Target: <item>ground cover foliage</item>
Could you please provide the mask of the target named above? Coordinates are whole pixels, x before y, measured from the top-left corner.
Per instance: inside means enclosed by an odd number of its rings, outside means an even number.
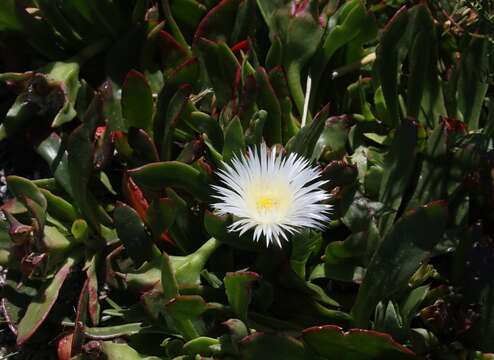
[[[491,1],[235,0],[1,0],[0,5],[0,159],[9,192],[2,191],[3,213],[0,223],[2,355],[14,359],[357,359],[492,359],[494,350],[494,163],[492,137],[494,130],[492,5]],[[252,241],[252,234],[237,235],[226,230],[232,219],[211,212],[211,185],[219,182],[215,171],[247,147],[264,143],[282,153],[298,152],[320,167],[334,208],[325,231],[302,231],[281,248]]]

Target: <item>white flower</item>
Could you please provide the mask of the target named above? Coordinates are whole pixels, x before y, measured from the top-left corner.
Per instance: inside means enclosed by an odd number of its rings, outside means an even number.
[[[224,163],[224,169],[219,171],[219,176],[223,186],[212,186],[218,192],[215,197],[221,201],[212,205],[219,215],[232,214],[239,219],[229,226],[229,231],[240,232],[240,236],[250,229],[254,229],[254,240],[258,241],[263,234],[268,246],[274,241],[281,247],[280,237],[288,241],[287,233],[293,234],[304,228],[323,229],[325,223],[329,221],[328,212],[332,206],[319,203],[329,198],[329,194],[320,188],[326,181],[320,180],[320,171],[310,165],[309,161],[297,154],[292,153],[288,156],[277,156],[274,148],[269,153],[264,143],[259,150],[248,149],[248,156],[242,155],[233,159],[230,165]]]

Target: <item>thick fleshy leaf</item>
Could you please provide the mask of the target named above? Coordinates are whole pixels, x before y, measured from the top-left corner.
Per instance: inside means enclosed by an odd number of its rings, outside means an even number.
[[[99,324],[100,316],[100,304],[99,299],[97,270],[98,258],[97,256],[93,256],[88,265],[86,271],[87,280],[88,296],[88,313],[91,320],[92,324],[96,326]]]
[[[247,314],[252,295],[252,287],[254,283],[260,279],[260,277],[257,273],[251,272],[231,272],[226,274],[224,281],[225,289],[229,304],[231,305],[233,310],[240,320],[247,322]]]
[[[281,107],[271,84],[269,77],[264,68],[260,67],[256,71],[256,78],[258,90],[257,101],[259,108],[267,111],[267,116],[264,125],[264,137],[268,145],[271,145],[282,142],[282,136]]]
[[[185,121],[192,128],[196,131],[200,133],[205,133],[208,137],[215,148],[220,152],[223,147],[223,133],[220,126],[218,122],[209,115],[205,113],[197,111],[193,111]]]
[[[374,322],[373,329],[377,331],[391,335],[398,339],[402,338],[401,334],[404,334],[403,327],[403,321],[399,313],[399,309],[397,305],[392,301],[385,301],[383,302],[379,302],[375,309]]]
[[[269,333],[258,332],[243,338],[240,343],[240,348],[242,359],[250,360],[268,358],[274,360],[300,360],[305,359],[304,346],[302,342],[290,336],[276,333]]]
[[[302,69],[314,54],[319,46],[321,38],[323,34],[323,30],[316,16],[311,11],[315,8],[307,2],[300,3],[296,13],[293,9],[291,4],[287,4],[282,7],[278,8],[274,11],[269,23],[271,36],[277,35],[280,39],[283,49],[282,61],[287,73],[288,85],[297,111],[302,117],[304,105],[304,93],[302,89],[301,76]]]
[[[77,355],[81,353],[82,347],[85,340],[84,328],[86,324],[88,312],[88,302],[89,298],[88,289],[88,281],[86,280],[81,290],[78,301],[77,305],[75,321],[75,325],[73,333],[71,352],[72,355]]]
[[[73,333],[69,333],[58,340],[57,348],[57,352],[58,360],[70,360],[71,358],[72,345]]]
[[[166,310],[171,315],[174,320],[175,325],[186,340],[191,340],[199,337],[199,333],[195,325],[192,321],[192,319],[197,320],[200,315],[207,309],[207,305],[201,296],[195,295],[178,295],[169,300],[166,304]]]
[[[67,234],[63,234],[57,227],[51,226],[44,226],[44,233],[43,242],[48,252],[62,252],[66,251],[70,248],[73,243],[73,239],[67,237]]]
[[[154,125],[155,127],[154,132],[157,139],[157,143],[160,150],[161,159],[165,160],[171,160],[172,154],[171,156],[173,136],[175,127],[179,125],[180,121],[188,103],[192,90],[190,86],[182,83],[175,93],[169,93],[168,87],[164,87],[158,97],[157,109],[155,114]]]
[[[124,204],[121,204],[115,209],[114,214],[115,226],[119,237],[123,244],[128,254],[132,259],[136,267],[140,267],[145,261],[149,261],[153,256],[153,245],[151,237],[146,230],[144,224],[135,210]]]
[[[52,127],[57,127],[69,122],[75,118],[77,114],[75,109],[75,105],[80,87],[81,87],[79,80],[79,73],[80,67],[78,63],[74,62],[57,62],[48,65],[40,70],[45,73],[48,79],[59,86],[63,94],[63,105],[57,113],[52,123]]]
[[[203,337],[198,337],[198,338],[191,340],[184,344],[183,351],[187,354],[192,356],[193,355],[199,354],[203,356],[210,356],[217,352],[220,342],[217,338]]]
[[[164,232],[168,230],[175,221],[178,214],[175,210],[176,206],[172,199],[168,198],[161,198],[161,199],[153,201],[149,208],[146,216],[150,224],[151,229],[153,237],[156,241],[162,237]]]
[[[178,284],[176,279],[175,274],[170,257],[167,253],[163,253],[161,263],[161,282],[163,290],[164,298],[166,302],[179,295],[178,288]]]
[[[127,203],[137,212],[144,222],[148,216],[146,214],[149,208],[149,203],[144,194],[142,190],[137,186],[132,178],[125,173],[122,178],[122,191]]]
[[[248,128],[245,131],[245,142],[247,146],[257,145],[261,143],[263,138],[264,127],[267,117],[267,112],[264,110],[260,110],[255,112],[251,119],[250,119]]]
[[[418,128],[416,124],[409,121],[404,121],[396,132],[391,146],[386,156],[383,175],[380,187],[379,200],[390,213],[381,217],[379,221],[379,226],[380,230],[383,235],[389,230],[396,216],[403,198],[403,195],[411,179],[415,164],[415,160],[417,149]]]
[[[209,188],[207,180],[203,174],[191,166],[177,161],[169,161],[165,162],[161,162],[148,164],[135,169],[129,170],[129,175],[140,185],[150,189],[158,190],[168,187],[180,189],[190,193],[199,199],[205,200],[208,196]]]
[[[444,124],[440,124],[434,129],[430,135],[426,145],[425,158],[423,162],[417,185],[414,193],[407,206],[408,209],[422,205],[435,200],[444,199],[446,191],[447,171],[446,161],[447,155],[447,145],[448,135]]]
[[[365,254],[367,247],[367,242],[369,234],[366,232],[359,232],[352,234],[343,241],[334,241],[329,244],[326,248],[325,253],[325,258],[326,266],[329,267],[347,262],[351,259],[357,260]]]
[[[359,37],[365,36],[366,37],[375,35],[377,31],[372,15],[368,13],[363,2],[359,0],[353,0],[345,2],[332,17],[329,21],[328,32],[323,41],[321,49],[314,57],[314,63],[312,67],[313,89],[317,90],[321,76],[326,66],[338,49],[354,41],[358,41]]]
[[[462,61],[458,85],[458,108],[459,118],[463,120],[472,129],[477,129],[479,126],[479,121],[485,96],[488,89],[488,85],[485,75],[492,72],[492,62],[487,61],[487,54],[492,53],[492,46],[487,39],[472,38],[467,52],[462,57]]]
[[[323,130],[315,146],[313,155],[311,156],[315,159],[319,159],[324,150],[326,158],[336,159],[340,159],[346,151],[346,146],[348,138],[348,134],[350,129],[350,120],[345,116],[336,116],[334,117],[330,117],[326,122]]]
[[[77,217],[77,213],[74,207],[62,197],[55,195],[51,192],[44,189],[40,189],[41,192],[47,200],[48,212],[55,217],[59,219],[64,221],[71,222],[75,221]]]
[[[154,356],[150,356],[139,354],[137,351],[127,344],[123,343],[116,343],[109,341],[104,341],[101,345],[101,350],[108,360],[119,360],[123,359],[130,360],[160,360],[160,358]]]
[[[86,221],[82,219],[77,219],[72,223],[71,232],[75,240],[82,243],[87,243],[89,240],[89,232],[88,225]]]
[[[70,175],[70,184],[73,192],[72,195],[79,210],[83,214],[89,225],[95,229],[99,229],[100,221],[96,212],[94,200],[89,190],[89,182],[93,172],[93,157],[94,147],[93,140],[97,125],[100,120],[101,100],[96,97],[86,115],[86,121],[70,134],[68,148],[68,171]]]
[[[106,123],[109,131],[127,131],[126,125],[124,121],[122,113],[121,96],[121,90],[119,86],[114,82],[110,80],[107,80],[100,86],[99,91],[102,101],[102,111],[106,119]]]
[[[17,17],[14,4],[15,4],[15,0],[7,0],[0,3],[0,30],[4,30],[17,31],[22,29],[22,24],[18,17]]]
[[[216,43],[204,38],[200,38],[195,41],[195,46],[198,52],[198,56],[203,62],[206,68],[207,74],[215,93],[216,98],[220,106],[224,106],[233,98],[232,85],[235,81],[237,70],[239,64],[235,56],[224,42]]]
[[[21,202],[25,202],[26,197],[27,198],[31,199],[37,203],[43,210],[47,210],[47,201],[45,197],[38,187],[31,181],[25,178],[20,177],[12,175],[12,176],[7,177],[7,184],[9,189],[15,197],[16,196]]]
[[[221,244],[221,243],[214,238],[211,238],[198,249],[195,252],[183,257],[179,256],[172,256],[171,261],[173,266],[176,279],[179,285],[183,285],[190,284],[188,285],[199,284],[200,274],[209,258]]]
[[[326,325],[309,328],[303,331],[303,339],[318,355],[330,360],[336,359],[349,360],[411,359],[417,358],[412,351],[397,343],[387,334],[361,329],[352,329],[345,333],[342,328],[332,325]]]
[[[420,306],[428,294],[430,289],[430,285],[426,285],[415,288],[411,291],[406,298],[400,307],[401,312],[401,316],[403,320],[404,325],[408,327],[417,313]]]
[[[17,334],[17,345],[20,346],[26,342],[38,329],[47,317],[50,311],[57,299],[61,288],[65,280],[69,274],[74,263],[75,265],[76,259],[72,257],[67,257],[63,265],[45,287],[33,300],[27,308],[26,312],[18,325]]]
[[[232,33],[234,27],[237,9],[241,1],[237,0],[222,0],[206,14],[198,26],[194,35],[194,40],[195,42],[202,38],[206,38],[215,41],[223,39],[229,39]]]
[[[127,128],[133,127],[149,131],[152,127],[153,105],[153,100],[150,87],[147,81],[143,75],[137,71],[133,70],[127,74],[122,90],[122,113],[125,120]]]
[[[117,40],[113,43],[106,56],[105,67],[105,72],[110,79],[116,84],[122,86],[129,71],[138,68],[140,59],[140,55],[146,38],[146,25],[141,22],[119,36],[114,35]],[[104,20],[113,19],[116,17],[110,12]],[[91,0],[91,3],[96,4],[95,0]],[[110,1],[105,1],[106,3],[110,3]],[[98,1],[99,5],[102,2]]]
[[[84,334],[90,339],[103,340],[107,340],[120,337],[127,336],[131,336],[139,333],[147,327],[140,322],[130,323],[120,325],[99,327],[85,327]]]
[[[176,318],[183,320],[188,320],[196,318],[200,316],[207,308],[207,304],[201,296],[195,295],[180,295],[173,298],[165,304],[168,311]]]
[[[197,26],[201,19],[207,11],[207,7],[200,2],[194,0],[186,0],[178,2],[174,0],[171,4],[171,10],[177,22],[184,24],[193,29]]]
[[[44,141],[40,143],[36,149],[36,151],[47,163],[52,170],[57,183],[70,195],[72,195],[72,187],[70,181],[70,176],[68,168],[68,154],[62,147],[61,143],[62,143],[60,136],[55,133],[51,133]]]
[[[423,260],[427,258],[434,247],[441,239],[445,229],[447,217],[447,210],[445,204],[437,202],[413,210],[401,217],[386,235],[373,257],[369,265],[362,285],[359,289],[356,301],[352,309],[352,313],[355,323],[359,326],[366,327],[371,313],[379,301],[389,298],[400,286],[404,285],[418,268]]]
[[[306,279],[306,271],[307,263],[309,259],[313,254],[317,253],[320,248],[322,244],[322,237],[319,233],[312,231],[303,231],[294,236],[292,244],[292,250],[290,256],[290,263],[291,267],[298,276],[302,279]]]
[[[326,105],[315,117],[313,121],[308,125],[304,127],[287,143],[286,148],[287,152],[294,152],[309,158],[311,157],[315,146],[322,132],[329,113],[329,105]]]
[[[139,165],[159,161],[159,157],[158,152],[152,139],[143,129],[130,128],[128,134],[128,142],[133,151],[132,157],[137,159]]]
[[[164,291],[165,299],[168,300],[178,295],[178,286],[195,286],[200,284],[200,277],[205,265],[209,258],[221,244],[214,238],[208,241],[195,252],[185,256],[169,256],[165,253],[162,254],[163,260],[155,256],[152,261],[144,263],[138,270],[124,274],[128,285],[140,291],[159,286],[160,281]]]
[[[397,126],[400,122],[400,117],[398,99],[398,89],[397,78],[399,65],[408,45],[405,41],[399,41],[405,34],[409,21],[409,14],[404,6],[392,17],[383,34],[379,47],[376,51],[376,69],[379,74],[381,83],[382,90],[386,103],[388,117],[382,120],[387,120],[391,126]]]
[[[227,162],[231,160],[235,155],[238,156],[242,154],[245,148],[245,139],[243,130],[240,121],[238,117],[234,117],[228,125],[225,130],[225,141],[223,151],[223,160]]]

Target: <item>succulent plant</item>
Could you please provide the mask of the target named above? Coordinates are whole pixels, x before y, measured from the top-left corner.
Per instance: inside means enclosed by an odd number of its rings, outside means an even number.
[[[0,10],[0,112],[1,166],[6,176],[7,193],[2,195],[0,226],[0,310],[4,326],[1,353],[15,359],[274,359],[490,359],[494,350],[494,285],[491,274],[494,269],[494,128],[492,8],[489,2],[447,1],[229,0],[2,0]],[[260,160],[258,173],[293,182],[297,171],[304,181],[289,200],[299,199],[298,220],[260,228],[273,204],[291,196],[280,180],[266,190],[264,181],[256,190],[277,192],[274,197],[259,196],[257,218],[252,220],[228,202],[239,183],[228,179],[253,169],[255,149],[285,172],[281,175]],[[23,154],[22,174],[16,170]]]

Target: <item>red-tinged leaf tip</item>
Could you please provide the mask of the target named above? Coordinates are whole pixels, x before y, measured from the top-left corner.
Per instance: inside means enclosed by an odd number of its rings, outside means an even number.
[[[265,335],[265,333],[263,332],[258,331],[241,339],[240,341],[240,345],[245,345],[255,340],[256,339]]]
[[[33,301],[28,307],[18,326],[17,346],[21,346],[30,339],[32,335],[36,332],[45,320],[57,299],[61,288],[65,280],[70,273],[74,262],[73,258],[68,258],[64,266],[59,270],[51,281],[51,284],[44,290],[50,293],[50,297],[47,299],[42,299],[42,302]],[[39,315],[39,312],[43,313],[39,316],[33,317],[35,315]]]
[[[330,107],[330,103],[327,103],[318,111],[314,118],[314,121],[324,121],[327,119],[325,119],[328,113],[329,114]]]
[[[131,206],[138,214],[142,220],[146,220],[146,216],[149,204],[142,191],[139,187],[129,175],[131,169],[124,174],[122,186],[124,195],[127,201]],[[126,206],[123,203],[122,206]]]
[[[147,84],[147,81],[144,75],[140,72],[136,70],[132,69],[127,74],[124,83],[124,89],[127,85],[128,87],[128,81],[133,78],[138,78],[142,80],[143,80],[143,82]]]
[[[448,202],[445,200],[438,199],[430,202],[427,204],[414,208],[405,211],[404,216],[409,216],[413,214],[420,208],[430,208],[434,206],[438,206],[443,207],[446,213],[446,218],[448,215]]]
[[[226,277],[235,276],[243,276],[250,277],[253,279],[251,280],[256,280],[261,279],[261,276],[257,273],[249,271],[240,271],[236,272],[228,272],[226,273]]]
[[[99,314],[99,299],[98,290],[96,286],[97,282],[93,283],[91,280],[88,284],[88,290],[89,296],[88,309],[91,321],[96,326],[99,320],[98,316]]]
[[[218,4],[211,9],[202,19],[198,26],[197,26],[193,41],[195,43],[199,38],[203,37],[204,34],[212,18],[216,17],[222,11],[224,11],[227,7],[231,5],[231,3],[238,2],[237,0],[221,0]]]
[[[236,53],[240,51],[248,51],[250,48],[250,41],[247,39],[234,44],[231,48],[232,53]]]
[[[343,125],[344,128],[349,128],[354,125],[354,121],[348,115],[344,114],[342,115],[329,117],[326,121],[327,126],[335,124],[339,124]]]
[[[404,352],[414,356],[416,355],[413,351],[399,343],[394,340],[390,334],[378,332],[374,330],[356,329],[350,329],[346,334],[350,335],[355,333],[356,334],[364,334],[368,335],[382,338],[393,346],[399,349]]]
[[[302,330],[302,335],[307,335],[315,333],[326,332],[335,332],[344,337],[350,336],[354,334],[361,334],[367,336],[382,338],[386,342],[390,344],[393,347],[403,352],[413,356],[417,356],[414,352],[408,348],[397,342],[388,334],[379,332],[373,330],[369,330],[357,328],[351,329],[347,331],[340,327],[335,325],[323,325],[321,326],[316,326],[308,328]]]
[[[197,58],[195,57],[193,57],[186,60],[182,63],[175,67],[171,73],[170,74],[169,78],[173,78],[179,73],[186,68],[194,64],[197,64],[198,62]]]
[[[182,53],[185,57],[187,54],[187,52],[179,42],[177,42],[173,36],[167,32],[163,30],[159,32],[159,38],[160,40],[158,44],[161,48],[165,50],[169,50],[171,48],[177,50]]]
[[[425,205],[424,207],[439,206],[440,206],[446,209],[448,208],[448,202],[445,200],[435,200]]]
[[[72,332],[68,334],[59,339],[57,346],[57,352],[58,360],[70,360],[71,356],[72,348],[73,332]]]
[[[264,332],[258,331],[242,338],[239,343],[242,346],[248,345],[250,343],[260,339],[264,337],[276,337],[285,339],[294,344],[301,346],[303,345],[302,342],[293,337],[282,332]]]
[[[335,325],[323,325],[321,326],[315,326],[302,330],[302,334],[308,334],[316,332],[326,331],[326,330],[339,332],[343,335],[344,335],[344,331],[343,328],[340,327]]]

